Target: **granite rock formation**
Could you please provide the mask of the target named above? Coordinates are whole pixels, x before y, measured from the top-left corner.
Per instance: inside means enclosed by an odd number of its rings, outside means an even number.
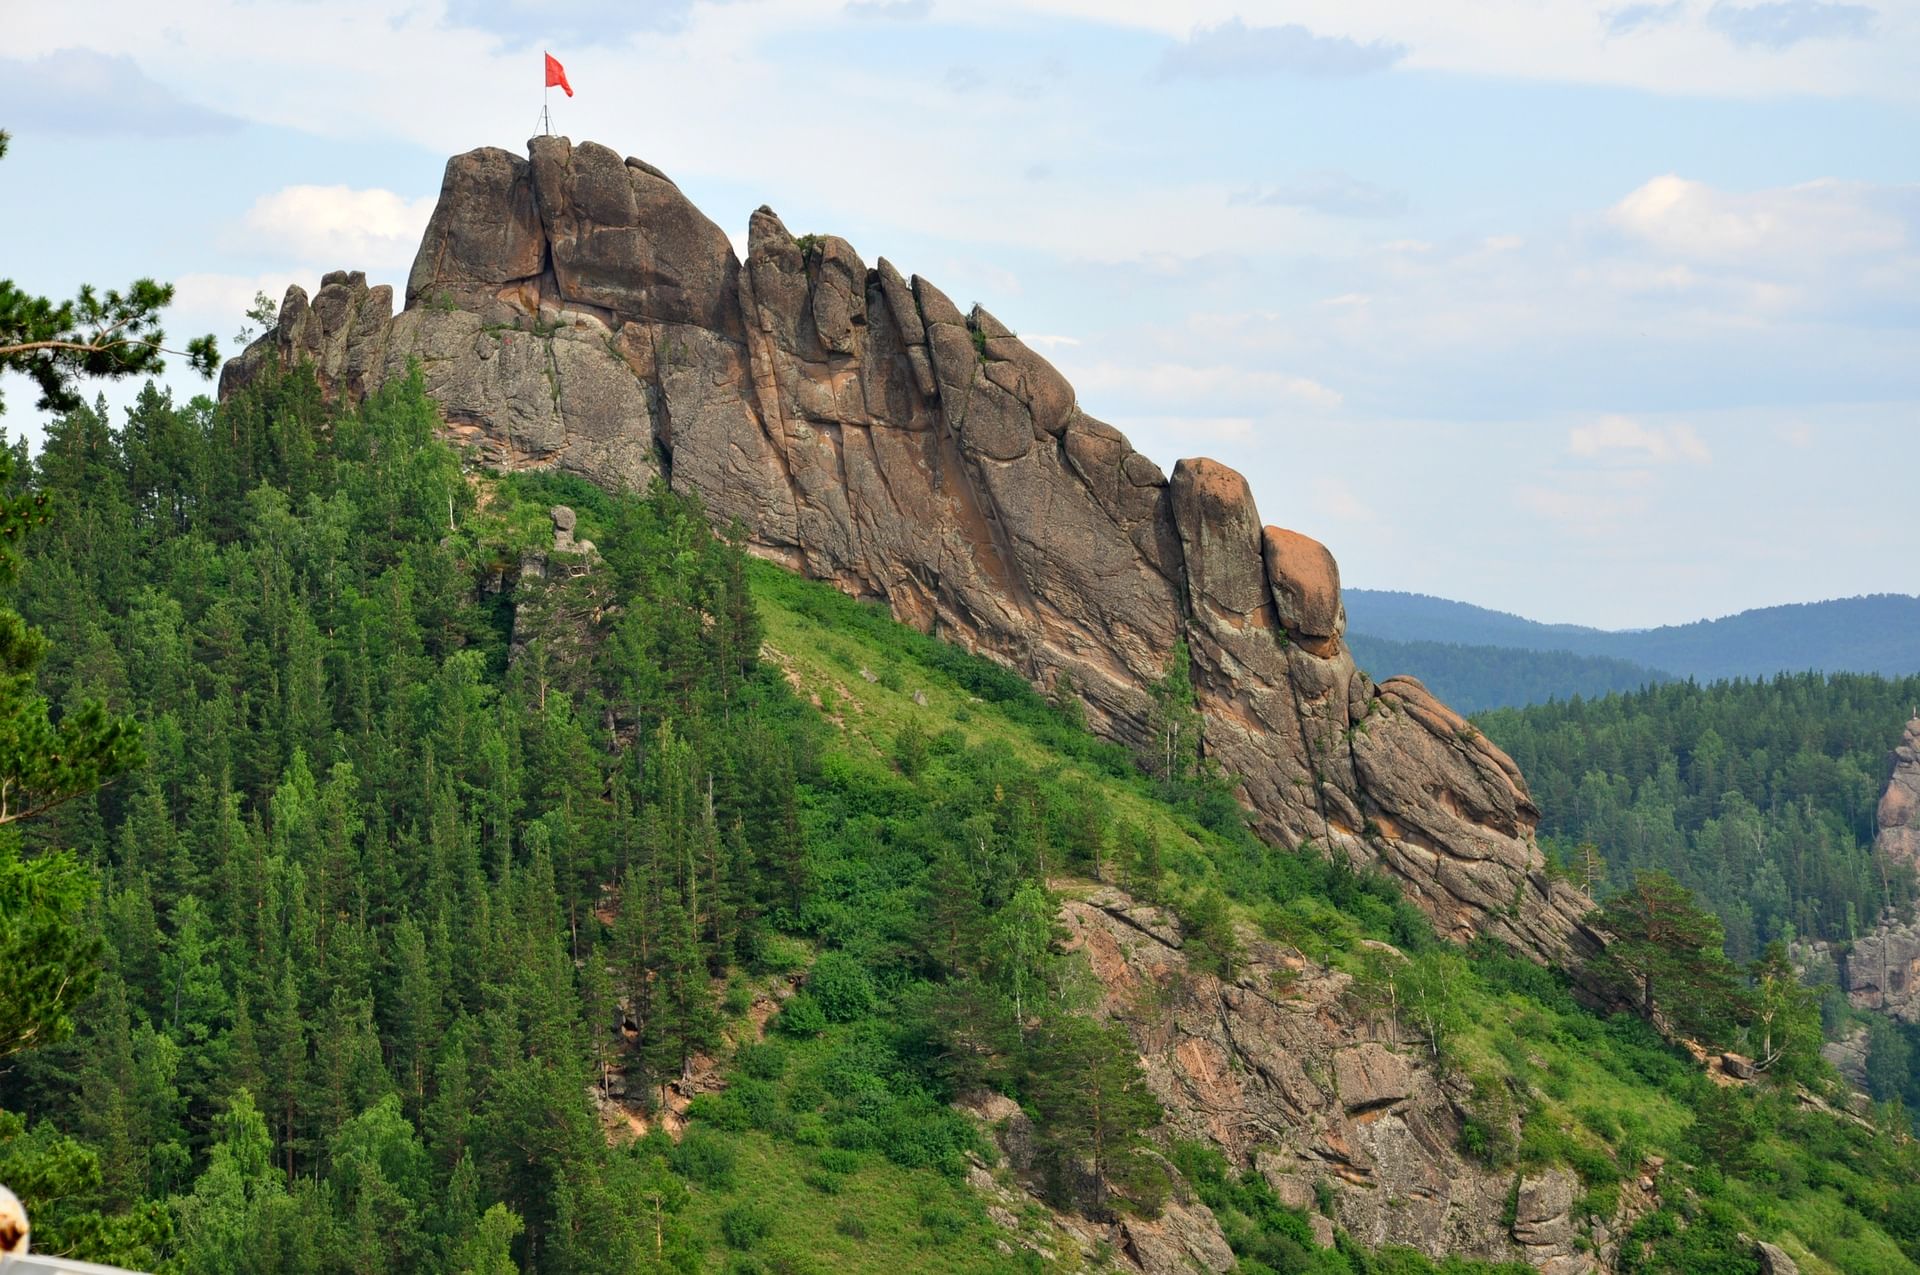
[[[1885,917],[1875,929],[1854,941],[1842,960],[1842,976],[1851,1002],[1859,1008],[1879,1010],[1908,1023],[1920,1024],[1920,908],[1910,908],[1902,914]],[[1920,869],[1920,716],[1907,723],[1902,740],[1894,751],[1891,777],[1877,807],[1876,853],[1889,868]]]
[[[1065,947],[1083,953],[1103,993],[1095,1012],[1125,1026],[1140,1051],[1149,1086],[1165,1110],[1164,1136],[1212,1142],[1240,1168],[1258,1169],[1284,1204],[1313,1213],[1320,1209],[1367,1247],[1403,1243],[1437,1258],[1447,1254],[1526,1263],[1555,1275],[1610,1269],[1614,1254],[1595,1231],[1623,1231],[1624,1216],[1595,1220],[1578,1207],[1580,1184],[1561,1166],[1523,1175],[1484,1167],[1457,1151],[1469,1085],[1435,1071],[1418,1041],[1400,1043],[1394,1020],[1351,1006],[1350,977],[1248,933],[1243,965],[1225,982],[1189,964],[1178,919],[1108,886],[1064,904]],[[1515,1196],[1511,1223],[1502,1220],[1511,1192]]]
[[[889,606],[899,618],[1008,664],[1046,690],[1072,688],[1097,731],[1136,746],[1151,739],[1151,690],[1180,640],[1190,646],[1206,754],[1235,780],[1263,835],[1385,866],[1449,936],[1491,935],[1540,960],[1561,962],[1596,942],[1578,922],[1590,901],[1546,872],[1532,834],[1538,814],[1512,761],[1409,677],[1373,683],[1345,649],[1337,565],[1324,547],[1298,532],[1264,526],[1244,478],[1213,460],[1180,461],[1170,478],[1112,427],[1085,413],[1064,377],[983,308],[964,312],[934,286],[831,236],[795,238],[768,208],[751,216],[746,261],[658,169],[594,144],[539,136],[525,158],[488,148],[452,158],[398,315],[390,291],[347,271],[327,275],[314,297],[290,288],[277,325],[225,369],[222,393],[247,383],[273,362],[310,361],[327,393],[356,399],[417,363],[454,436],[495,467],[554,467],[611,487],[639,487],[657,476],[700,498],[717,521],[741,520],[755,553]]]
[[[1907,723],[1901,742],[1893,752],[1893,768],[1888,785],[1877,806],[1876,853],[1890,864],[1920,870],[1920,715]]]

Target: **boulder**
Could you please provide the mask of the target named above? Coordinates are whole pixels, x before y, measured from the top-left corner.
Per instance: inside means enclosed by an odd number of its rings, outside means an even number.
[[[1404,1100],[1412,1093],[1412,1080],[1407,1064],[1401,1057],[1377,1042],[1367,1042],[1356,1047],[1339,1051],[1333,1057],[1335,1086],[1349,1114],[1375,1110]]]
[[[490,146],[458,155],[448,160],[439,197],[407,280],[406,304],[437,303],[443,298],[487,296],[512,282],[538,277],[544,266],[546,240],[535,210],[529,160]]]
[[[1244,476],[1215,460],[1200,458],[1180,461],[1175,468],[1170,487],[1174,520],[1183,547],[1189,587],[1196,607],[1208,606],[1229,617],[1267,625],[1272,604],[1266,569],[1261,556],[1261,529],[1251,491]]]
[[[1332,656],[1338,649],[1338,640],[1344,630],[1345,617],[1340,595],[1338,566],[1330,552],[1319,542],[1292,531],[1268,525],[1262,532],[1262,547],[1269,585],[1281,624],[1289,636],[1319,656]]]

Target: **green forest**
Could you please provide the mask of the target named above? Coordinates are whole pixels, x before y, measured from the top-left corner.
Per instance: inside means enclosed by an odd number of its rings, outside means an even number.
[[[1628,694],[1482,713],[1475,722],[1519,764],[1542,811],[1541,836],[1572,871],[1582,842],[1597,846],[1607,879],[1623,883],[1640,868],[1668,869],[1703,898],[1725,925],[1729,955],[1749,961],[1770,941],[1803,937],[1844,941],[1873,926],[1884,907],[1905,905],[1913,896],[1913,881],[1885,870],[1872,855],[1876,805],[1889,775],[1891,752],[1920,698],[1920,675],[1896,680],[1860,675],[1800,675],[1705,685],[1678,682]]]
[[[437,438],[438,412],[415,378],[341,411],[298,371],[214,405],[146,391],[120,421],[86,406],[52,421],[42,453],[11,452],[9,695],[45,806],[0,828],[0,1174],[33,1211],[36,1249],[149,1270],[190,1272],[987,1271],[1098,1268],[1036,1203],[1011,1236],[967,1180],[971,1165],[1002,1173],[989,1135],[953,1099],[983,1087],[1010,1096],[1032,1119],[1046,1205],[1062,1214],[1151,1216],[1178,1190],[1212,1206],[1244,1272],[1473,1273],[1485,1264],[1313,1239],[1309,1216],[1201,1143],[1149,1146],[1161,1118],[1132,1041],[1087,1014],[1085,964],[1058,947],[1059,891],[1103,879],[1177,912],[1196,968],[1233,978],[1242,934],[1257,932],[1352,974],[1358,996],[1424,988],[1416,1035],[1461,1094],[1463,1153],[1501,1172],[1570,1165],[1587,1215],[1608,1217],[1641,1174],[1658,1174],[1659,1199],[1620,1241],[1627,1271],[1756,1272],[1750,1235],[1775,1237],[1815,1272],[1920,1269],[1920,1159],[1896,1107],[1840,1118],[1841,1090],[1815,1054],[1818,1012],[1763,946],[1788,924],[1810,934],[1879,896],[1838,868],[1785,877],[1781,902],[1723,955],[1718,915],[1679,942],[1652,934],[1604,970],[1667,1016],[1693,1011],[1704,1039],[1769,1061],[1754,1085],[1723,1090],[1631,1008],[1598,1015],[1563,977],[1485,947],[1463,956],[1381,877],[1251,837],[1223,780],[1177,747],[1153,773],[1087,732],[1076,700],[1045,700],[1011,672],[893,623],[882,610],[751,560],[693,504],[662,490],[614,496],[554,475],[482,473]],[[1717,795],[1697,812],[1686,792],[1733,793],[1767,815],[1802,807],[1849,864],[1872,771],[1861,754],[1727,726],[1718,760],[1662,777],[1663,738],[1592,754],[1605,792],[1665,799],[1678,836],[1739,815]],[[1555,810],[1553,732],[1529,718],[1487,718]],[[1161,734],[1191,739],[1192,694],[1177,660],[1156,695]],[[1863,694],[1833,737],[1864,750],[1883,706]],[[550,506],[573,507],[592,553],[554,550]],[[1616,871],[1678,864],[1621,848]],[[1753,775],[1726,756],[1765,747],[1773,761]],[[1380,944],[1404,954],[1405,974],[1382,975]]]
[[[1757,681],[1670,684],[1630,694],[1482,714],[1475,720],[1521,764],[1543,813],[1542,843],[1561,871],[1604,897],[1649,868],[1671,871],[1719,918],[1729,958],[1750,962],[1772,942],[1819,939],[1841,949],[1887,914],[1907,915],[1916,894],[1911,871],[1888,865],[1873,855],[1876,806],[1891,769],[1891,751],[1920,700],[1920,678],[1802,674]],[[1806,971],[1821,990],[1824,1028],[1833,1038],[1858,1025],[1867,1028],[1866,1086],[1872,1096],[1920,1111],[1920,1030],[1849,1007],[1829,960]]]

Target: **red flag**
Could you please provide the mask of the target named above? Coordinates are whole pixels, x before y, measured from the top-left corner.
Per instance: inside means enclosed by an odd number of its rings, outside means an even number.
[[[569,98],[574,95],[562,64],[550,54],[545,54],[545,85],[549,87],[560,86]]]

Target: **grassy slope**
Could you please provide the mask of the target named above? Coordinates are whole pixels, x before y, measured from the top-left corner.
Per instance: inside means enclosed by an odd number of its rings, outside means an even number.
[[[928,660],[941,661],[939,645],[822,586],[756,563],[753,584],[771,650],[803,695],[816,696],[838,728],[835,751],[882,783],[901,782],[886,763],[894,736],[912,720],[932,735],[954,729],[974,744],[997,740],[1026,762],[1099,786],[1114,816],[1154,829],[1168,847],[1170,893],[1179,896],[1182,876],[1212,875],[1219,840],[1155,798],[1142,779],[1115,773],[1111,752],[1074,757],[1060,751],[1061,730],[1022,707],[981,698]],[[1588,1184],[1595,1206],[1605,1206],[1621,1178],[1637,1174],[1646,1157],[1685,1158],[1698,1072],[1632,1019],[1604,1021],[1575,1005],[1551,976],[1516,964],[1500,975],[1487,960],[1463,992],[1468,1026],[1455,1043],[1460,1071],[1487,1080],[1518,1079],[1537,1102],[1515,1155],[1515,1169],[1547,1162],[1570,1163]],[[1724,1194],[1758,1234],[1772,1236],[1810,1272],[1920,1270],[1882,1230],[1845,1203],[1865,1182],[1841,1165],[1812,1165],[1790,1129],[1763,1137],[1753,1153],[1752,1181],[1728,1179]],[[1376,928],[1339,915],[1319,900],[1301,899],[1279,909],[1242,898],[1234,904],[1242,918],[1297,941],[1301,931],[1288,921],[1312,921],[1314,955],[1339,965],[1353,963],[1352,938]],[[919,1188],[908,1186],[888,1207],[911,1217]]]

